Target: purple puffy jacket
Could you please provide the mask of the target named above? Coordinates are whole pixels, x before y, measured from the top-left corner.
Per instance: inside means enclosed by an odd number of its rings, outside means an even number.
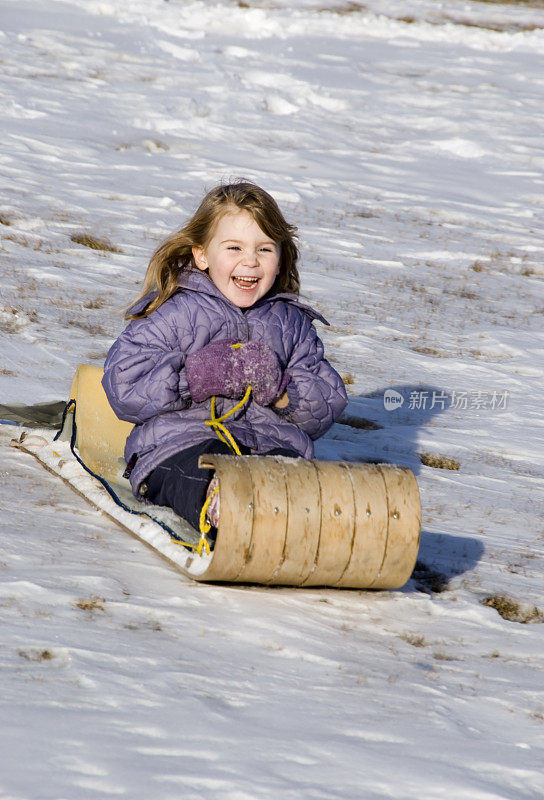
[[[237,442],[246,445],[256,454],[280,447],[293,449],[307,459],[313,457],[313,440],[324,434],[346,406],[347,399],[342,379],[323,356],[323,346],[311,321],[316,318],[327,324],[319,314],[290,294],[268,295],[244,311],[228,301],[204,272],[192,270],[182,274],[179,291],[146,318],[131,321],[109,351],[105,364],[103,385],[111,406],[119,418],[136,424],[126,442],[125,457],[127,463],[136,461],[130,477],[133,490],[136,495],[140,484],[157,465],[175,453],[214,436],[212,429],[203,423],[210,419],[211,400],[194,404],[190,395],[184,369],[185,357],[215,340],[232,339],[241,342],[261,339],[275,351],[282,366],[291,377],[287,388],[289,403],[284,409],[260,406],[252,400],[227,420],[226,425]],[[218,417],[238,402],[217,396],[216,413]],[[151,302],[149,297],[132,308],[133,312]]]

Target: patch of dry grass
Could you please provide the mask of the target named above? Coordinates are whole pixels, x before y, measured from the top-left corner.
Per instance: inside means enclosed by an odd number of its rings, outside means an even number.
[[[401,635],[401,639],[411,645],[415,647],[426,647],[428,643],[422,635],[411,633],[406,633]]]
[[[15,333],[18,329],[20,325],[19,313],[16,308],[0,307],[0,330],[1,330],[7,333]]]
[[[35,236],[32,237],[18,233],[10,232],[1,235],[2,242],[11,242],[15,244],[32,250],[38,252],[42,252],[48,254],[58,253],[62,251],[55,247],[54,247],[47,241]],[[4,221],[2,224],[9,225],[12,223]]]
[[[29,661],[38,662],[52,660],[54,657],[53,653],[48,649],[32,648],[25,649],[19,649],[19,656]]]
[[[88,358],[95,361],[101,361],[101,362],[105,361],[109,351],[107,350],[102,350],[98,351],[90,351],[88,354]]]
[[[494,5],[501,5],[520,6],[534,8],[544,8],[544,0],[478,0],[478,2],[481,2]]]
[[[446,357],[446,354],[433,347],[422,345],[414,345],[412,348],[413,351],[421,354],[434,356],[441,358]]]
[[[450,654],[446,653],[442,651],[435,651],[432,656],[438,661],[448,662],[455,661],[459,660],[459,658]]]
[[[24,326],[30,322],[36,322],[38,319],[38,314],[35,309],[31,309],[25,312],[13,307],[0,306],[0,330],[11,334],[19,332]]]
[[[356,217],[364,219],[369,219],[374,218],[378,216],[378,214],[371,209],[364,209],[360,211],[355,213],[355,217]]]
[[[356,2],[347,2],[342,5],[337,7],[323,7],[318,9],[318,11],[323,12],[335,13],[336,14],[343,15],[360,12],[366,10],[367,6],[362,3]]]
[[[107,336],[105,329],[101,325],[74,318],[72,318],[67,320],[67,324],[73,327],[76,327],[86,332],[93,336]]]
[[[12,242],[18,245],[29,248],[33,248],[34,244],[28,237],[21,234],[11,232],[2,235],[2,240],[8,242]]]
[[[87,611],[92,613],[95,611],[104,611],[104,607],[105,599],[92,594],[89,598],[82,598],[77,601],[75,605],[82,610]]]
[[[457,459],[442,455],[425,452],[418,455],[423,465],[435,468],[453,470],[460,470],[460,463]]]
[[[525,624],[535,622],[544,623],[544,613],[537,606],[523,605],[510,596],[506,595],[497,594],[489,596],[482,601],[483,605],[495,609],[504,620]]]
[[[356,417],[350,415],[344,414],[336,421],[340,424],[349,426],[356,429],[367,430],[377,430],[382,429],[382,426],[369,419]]]
[[[478,295],[474,292],[469,290],[464,289],[454,292],[454,294],[455,294],[461,298],[465,299],[474,300],[478,299]]]
[[[460,17],[445,13],[440,19],[434,20],[427,19],[411,15],[394,17],[396,21],[408,24],[412,24],[424,21],[428,24],[438,26],[447,23],[463,27],[487,30],[498,33],[513,32],[530,32],[536,30],[540,30],[543,26],[532,23],[519,23],[514,21],[504,22],[479,21],[465,17]],[[521,4],[536,7],[543,7],[535,4],[537,0],[528,1]],[[503,4],[509,5],[515,3],[517,0],[511,0]],[[492,3],[497,2],[497,0],[482,0],[485,2]]]
[[[71,241],[91,249],[100,251],[117,253],[121,253],[123,251],[105,238],[101,238],[89,233],[80,232],[82,233],[75,233],[71,235]]]
[[[100,309],[104,308],[107,303],[107,299],[103,296],[97,296],[99,297],[92,298],[85,302],[83,306],[86,309]]]

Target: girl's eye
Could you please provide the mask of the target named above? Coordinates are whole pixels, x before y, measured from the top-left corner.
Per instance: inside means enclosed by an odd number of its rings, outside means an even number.
[[[268,253],[272,253],[274,252],[274,248],[270,246],[263,246],[259,248],[260,253],[261,252]],[[242,247],[238,245],[228,245],[227,248],[228,250],[235,251],[237,252],[242,250]]]

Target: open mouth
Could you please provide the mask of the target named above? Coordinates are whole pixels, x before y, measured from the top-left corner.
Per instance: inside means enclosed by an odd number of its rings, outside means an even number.
[[[245,290],[249,290],[254,289],[257,285],[260,278],[252,277],[233,276],[232,280],[238,288]]]

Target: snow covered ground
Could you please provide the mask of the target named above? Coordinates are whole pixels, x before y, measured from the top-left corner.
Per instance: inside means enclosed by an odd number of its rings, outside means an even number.
[[[410,465],[417,474],[424,508],[419,567],[405,589],[393,593],[194,585],[148,549],[103,518],[28,456],[7,446],[15,428],[0,426],[0,625],[0,797],[4,800],[146,799],[297,800],[535,800],[544,796],[544,479],[542,387],[544,372],[544,148],[544,11],[541,3],[302,0],[209,0],[0,0],[0,167],[0,404],[65,398],[78,362],[100,364],[123,323],[121,311],[137,291],[149,256],[159,240],[190,215],[205,190],[224,178],[248,176],[272,192],[301,231],[303,293],[332,323],[321,331],[331,360],[347,380],[351,400],[345,416],[318,445],[320,457],[356,460],[375,458]],[[82,234],[108,240],[117,251],[93,250],[71,239]],[[402,395],[402,408],[383,407],[387,388]],[[428,467],[425,463],[457,461],[460,469]]]

